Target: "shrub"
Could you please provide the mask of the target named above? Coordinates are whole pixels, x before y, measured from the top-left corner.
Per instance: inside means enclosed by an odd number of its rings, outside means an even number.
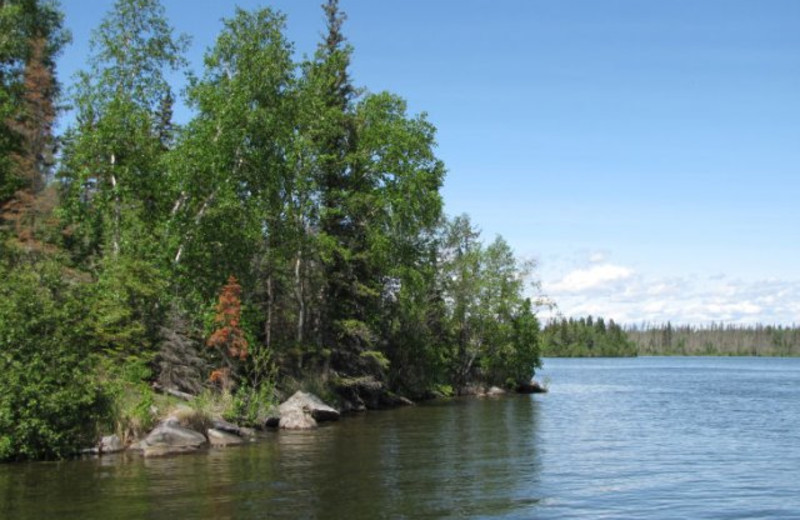
[[[64,282],[57,266],[52,263],[33,266],[21,266],[13,270],[0,268],[0,276],[4,281],[0,289],[0,460],[62,458],[95,443],[98,422],[107,417],[110,402],[94,378],[90,338],[84,318],[81,289]]]

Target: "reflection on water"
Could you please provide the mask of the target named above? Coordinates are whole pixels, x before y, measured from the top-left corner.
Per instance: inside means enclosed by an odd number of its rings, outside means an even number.
[[[539,497],[531,496],[541,463],[537,451],[538,402],[527,395],[491,400],[464,399],[353,417],[315,431],[270,433],[260,443],[197,455],[145,459],[128,455],[62,463],[43,463],[0,466],[0,492],[3,499],[2,518],[154,518],[347,518],[496,516],[535,505]]]

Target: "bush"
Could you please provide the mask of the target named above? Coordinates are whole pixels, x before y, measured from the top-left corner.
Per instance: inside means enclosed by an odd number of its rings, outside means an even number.
[[[109,402],[99,385],[92,377],[93,368],[90,337],[84,322],[85,310],[80,306],[83,300],[80,289],[64,282],[57,266],[52,263],[33,266],[22,266],[11,270],[0,266],[0,276],[4,281],[0,289],[0,460],[62,458],[95,443],[98,423],[108,416]]]

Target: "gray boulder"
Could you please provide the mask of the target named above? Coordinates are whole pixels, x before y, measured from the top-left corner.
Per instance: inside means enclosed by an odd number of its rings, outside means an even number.
[[[494,397],[503,395],[507,394],[505,390],[496,386],[491,386],[485,393],[486,396],[490,397]]]
[[[296,411],[300,411],[311,416],[317,422],[334,421],[339,419],[340,415],[339,411],[326,404],[318,397],[312,394],[301,391],[298,391],[286,401],[279,406],[279,410],[281,418]]]
[[[211,446],[218,447],[225,447],[244,443],[244,439],[240,436],[236,434],[214,428],[207,429],[208,440]]]
[[[101,454],[108,454],[117,453],[123,451],[125,447],[120,439],[117,435],[111,435],[102,437],[98,446],[98,452]]]
[[[287,430],[307,430],[317,428],[317,422],[310,414],[298,409],[293,409],[281,415],[279,422],[279,428]]]
[[[218,431],[225,432],[240,437],[244,436],[242,432],[242,428],[235,424],[229,422],[221,418],[217,417],[217,418],[212,419],[211,424],[212,428]]]
[[[171,417],[160,424],[148,434],[146,438],[139,443],[138,448],[142,450],[145,456],[155,456],[191,452],[196,451],[205,446],[208,442],[204,435],[196,431],[183,427],[177,419]]]
[[[321,422],[338,420],[340,414],[337,410],[326,404],[318,397],[312,394],[301,391],[298,391],[278,407],[279,415],[278,426],[282,429],[297,430],[312,429],[317,427],[317,423]]]

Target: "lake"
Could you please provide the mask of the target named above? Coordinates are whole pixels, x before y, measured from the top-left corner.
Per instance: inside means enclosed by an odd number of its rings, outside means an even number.
[[[795,518],[800,516],[800,358],[644,358],[624,359],[548,359],[537,377],[548,380],[551,392],[545,395],[455,399],[349,418],[311,432],[270,433],[259,443],[200,454],[153,459],[127,455],[67,462],[0,465],[0,519],[74,518],[78,519],[305,518]]]

